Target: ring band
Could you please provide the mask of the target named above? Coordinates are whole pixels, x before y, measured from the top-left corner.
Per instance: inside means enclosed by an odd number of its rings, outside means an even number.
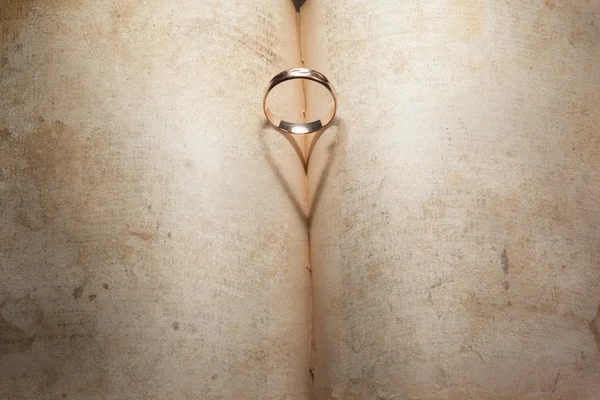
[[[270,82],[263,98],[263,107],[266,118],[272,125],[283,132],[297,134],[307,134],[315,132],[328,125],[333,119],[336,113],[337,104],[337,100],[335,92],[330,82],[324,75],[317,71],[307,68],[293,68],[278,73]],[[318,83],[328,89],[333,99],[334,103],[332,108],[324,118],[306,123],[295,123],[282,120],[273,114],[268,108],[266,103],[269,92],[276,86],[286,81],[295,79],[307,79]]]

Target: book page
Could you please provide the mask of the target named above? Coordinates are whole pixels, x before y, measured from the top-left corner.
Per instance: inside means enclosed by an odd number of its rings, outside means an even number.
[[[314,38],[305,52],[306,63],[329,77],[337,88],[340,103],[337,123],[324,133],[311,160],[309,186],[313,200],[310,230],[314,295],[316,399],[596,399],[600,390],[600,140],[600,3],[589,1],[373,1],[349,0],[337,2],[307,2],[303,8],[305,28]]]
[[[310,389],[310,288],[306,231],[304,171],[293,149],[280,134],[265,126],[261,103],[263,90],[275,72],[298,65],[295,9],[291,2],[181,1],[177,2],[114,0],[90,2],[71,0],[31,1],[2,0],[0,10],[0,399],[306,399]],[[286,100],[301,119],[301,92]]]

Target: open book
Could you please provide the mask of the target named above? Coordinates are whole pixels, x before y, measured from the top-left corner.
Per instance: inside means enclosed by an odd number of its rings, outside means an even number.
[[[0,0],[0,399],[290,399],[349,400],[468,399],[600,399],[600,4],[591,0],[357,0],[306,2],[298,14],[291,1]],[[338,118],[319,138],[306,173],[296,153],[283,136],[267,125],[261,109],[262,94],[270,78],[283,69],[303,66],[321,71],[332,81],[339,96]],[[298,121],[323,111],[323,99],[308,86],[289,85],[282,100]],[[297,137],[302,149],[309,148],[312,137]]]

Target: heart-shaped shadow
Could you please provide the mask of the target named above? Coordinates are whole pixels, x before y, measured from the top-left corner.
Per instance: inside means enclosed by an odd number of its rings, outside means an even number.
[[[300,217],[309,225],[311,220],[311,216],[316,208],[330,170],[335,154],[335,149],[340,137],[341,123],[338,119],[334,119],[327,127],[314,133],[305,158],[304,152],[292,134],[279,132],[266,121],[263,122],[258,139],[264,157],[275,176]],[[305,174],[310,176],[311,180],[316,179],[315,183],[309,182],[308,188],[316,188],[301,199],[301,193],[295,193],[290,182],[290,174],[284,174],[283,161],[276,161],[277,157],[269,143],[273,141],[266,135],[277,135],[282,136],[287,140],[294,150]],[[309,172],[310,160],[315,158],[315,151],[319,154],[318,170]],[[326,136],[326,140],[320,139],[326,131],[331,131]],[[323,162],[322,154],[326,157]]]

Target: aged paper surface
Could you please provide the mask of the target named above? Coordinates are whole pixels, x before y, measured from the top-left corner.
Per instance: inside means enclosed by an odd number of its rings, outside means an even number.
[[[304,173],[293,150],[280,135],[264,127],[259,95],[274,72],[297,65],[294,9],[292,3],[201,1],[178,2],[113,0],[90,2],[74,0],[28,1],[1,0],[0,13],[0,399],[305,399],[310,391],[310,294],[304,207]]]
[[[310,222],[315,321],[315,387],[317,399],[530,399],[597,399],[600,392],[600,135],[600,3],[593,1],[355,1],[307,2],[301,12],[314,39],[305,51],[306,64],[328,75],[337,87],[340,102],[338,123],[324,134],[313,157],[309,179],[311,198],[319,191]]]

